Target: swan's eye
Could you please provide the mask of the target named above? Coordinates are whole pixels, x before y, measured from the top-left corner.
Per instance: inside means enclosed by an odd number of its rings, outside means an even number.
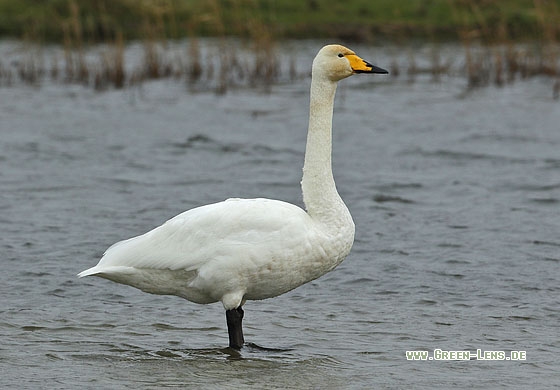
[[[344,57],[345,56],[341,53],[339,53],[338,56],[340,58]]]

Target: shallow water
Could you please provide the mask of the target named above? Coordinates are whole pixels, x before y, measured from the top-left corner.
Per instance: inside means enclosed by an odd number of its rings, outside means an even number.
[[[40,88],[17,86],[0,89],[0,211],[1,247],[0,300],[0,384],[4,388],[160,388],[169,387],[218,388],[449,388],[453,386],[477,388],[519,387],[552,388],[558,385],[560,278],[560,104],[550,98],[550,80],[538,79],[464,93],[464,79],[447,77],[436,83],[420,79],[413,83],[364,75],[341,82],[335,107],[334,169],[339,191],[353,214],[358,234],[352,253],[336,270],[283,296],[245,305],[245,337],[252,344],[237,354],[228,350],[224,311],[219,304],[200,306],[175,297],[154,296],[101,279],[76,279],[78,272],[95,264],[110,244],[147,231],[185,209],[231,197],[271,197],[302,204],[299,186],[307,122],[309,80],[273,88],[269,95],[249,90],[235,90],[221,97],[209,93],[188,94],[184,85],[171,81],[148,82],[140,88],[99,93],[80,87],[46,83]],[[436,350],[526,351],[526,361],[406,361],[406,350]]]

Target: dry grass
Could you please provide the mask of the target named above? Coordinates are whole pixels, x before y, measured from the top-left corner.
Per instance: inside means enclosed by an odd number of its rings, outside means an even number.
[[[204,8],[208,11],[185,25],[179,25],[173,16],[174,11],[169,2],[142,2],[141,13],[144,17],[141,29],[143,55],[132,64],[125,54],[126,44],[122,33],[104,24],[97,26],[107,43],[92,56],[93,46],[89,44],[92,27],[83,26],[80,3],[75,0],[67,0],[69,18],[62,20],[63,42],[63,56],[52,55],[46,62],[40,49],[30,49],[27,55],[13,65],[0,63],[0,85],[12,85],[17,82],[39,86],[48,76],[54,82],[80,84],[100,90],[137,85],[147,80],[172,78],[185,83],[189,91],[213,90],[218,94],[224,94],[230,89],[238,86],[268,89],[279,81],[293,81],[299,77],[294,57],[290,58],[287,70],[282,67],[277,52],[277,41],[271,28],[263,18],[241,18],[248,3],[244,0],[230,1],[226,11],[221,0],[209,0]],[[560,14],[556,1],[534,0],[534,11],[537,16],[538,40],[529,43],[517,44],[510,35],[506,19],[497,20],[495,25],[489,25],[483,6],[496,5],[494,0],[463,0],[449,2],[454,5],[454,16],[464,50],[463,62],[443,58],[436,44],[431,51],[429,64],[418,65],[414,52],[408,49],[410,54],[405,62],[393,60],[389,68],[394,78],[404,73],[410,82],[419,75],[429,74],[434,81],[439,81],[443,75],[454,75],[458,72],[453,63],[462,63],[468,89],[491,85],[501,86],[515,81],[541,75],[550,77],[554,80],[560,80],[560,41],[558,25]],[[218,44],[212,48],[202,47],[198,38],[191,37],[181,52],[169,50],[169,42],[164,38],[180,28],[197,32],[200,23],[212,27]],[[226,38],[226,31],[238,31],[247,37],[242,40]],[[235,21],[246,21],[241,25],[232,25],[230,14],[236,15]],[[101,1],[99,12],[104,12],[109,3]]]

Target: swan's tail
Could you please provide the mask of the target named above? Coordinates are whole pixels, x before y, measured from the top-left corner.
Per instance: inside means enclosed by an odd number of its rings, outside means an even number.
[[[134,272],[134,268],[126,266],[106,266],[104,267],[97,265],[93,267],[83,271],[76,275],[80,278],[93,275],[104,276],[102,275],[119,274],[125,274]]]

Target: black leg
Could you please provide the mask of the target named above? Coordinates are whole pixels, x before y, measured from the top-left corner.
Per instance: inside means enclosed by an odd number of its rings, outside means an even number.
[[[244,339],[242,329],[242,321],[244,313],[241,307],[235,308],[237,309],[226,310],[226,317],[228,329],[229,339],[229,347],[236,349],[241,349],[244,343]]]

